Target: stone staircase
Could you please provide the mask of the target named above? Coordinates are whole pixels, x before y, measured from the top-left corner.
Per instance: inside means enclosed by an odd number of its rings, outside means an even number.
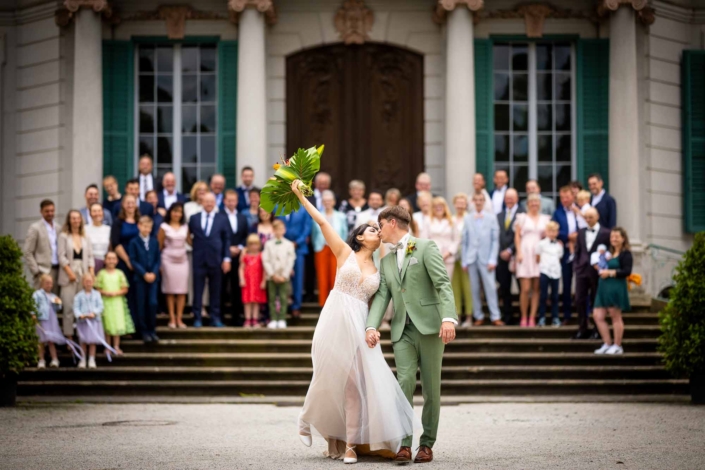
[[[314,305],[306,305],[297,324],[284,330],[229,328],[211,328],[172,330],[166,327],[167,317],[159,316],[158,325],[159,344],[145,346],[141,341],[125,340],[122,345],[125,355],[110,363],[102,356],[98,357],[98,370],[78,370],[67,354],[60,356],[62,367],[58,369],[28,369],[20,376],[18,393],[27,400],[70,398],[134,401],[168,401],[210,398],[300,403],[307,390],[312,374],[310,354],[311,340],[320,309]],[[442,378],[443,399],[458,402],[485,397],[540,397],[603,399],[613,396],[628,396],[670,399],[688,396],[688,381],[672,379],[664,369],[655,348],[659,330],[656,314],[645,304],[624,315],[626,327],[624,346],[626,353],[620,356],[599,356],[592,354],[601,342],[570,340],[575,327],[531,328],[483,326],[457,330],[457,339],[446,348]],[[382,335],[382,348],[391,367],[395,366],[388,333]],[[192,322],[192,317],[187,315],[186,323]]]

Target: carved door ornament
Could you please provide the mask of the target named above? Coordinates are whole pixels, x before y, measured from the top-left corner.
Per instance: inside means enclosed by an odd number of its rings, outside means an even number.
[[[366,7],[363,0],[345,0],[343,4],[336,14],[334,19],[334,23],[341,39],[346,45],[353,44],[363,44],[370,39],[369,36],[374,20],[374,16],[371,10]]]

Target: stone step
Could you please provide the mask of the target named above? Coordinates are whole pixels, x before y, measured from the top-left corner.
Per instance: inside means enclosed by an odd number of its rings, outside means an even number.
[[[18,384],[18,394],[22,396],[39,395],[74,396],[95,395],[180,396],[228,396],[261,395],[265,396],[304,395],[309,387],[309,381],[277,381],[273,380],[255,381],[224,380],[220,381],[173,381],[161,380],[155,381],[117,380],[113,381],[67,380],[49,381],[23,381]],[[539,379],[537,380],[442,380],[441,387],[445,396],[462,395],[582,395],[624,394],[643,395],[663,394],[671,395],[688,393],[688,380],[553,380]],[[417,386],[416,394],[421,395],[421,387]]]

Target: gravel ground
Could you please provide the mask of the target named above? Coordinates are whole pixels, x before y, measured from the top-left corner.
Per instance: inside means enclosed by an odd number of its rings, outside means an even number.
[[[296,435],[297,408],[266,405],[191,404],[31,404],[12,409],[0,409],[0,469],[62,470],[105,469],[342,469],[343,463],[323,458],[324,442],[316,439],[312,448],[302,447]],[[675,469],[705,469],[705,408],[682,404],[616,403],[496,403],[443,407],[434,463],[424,465],[424,469]],[[364,468],[396,468],[392,463],[378,459],[361,458],[358,466]]]

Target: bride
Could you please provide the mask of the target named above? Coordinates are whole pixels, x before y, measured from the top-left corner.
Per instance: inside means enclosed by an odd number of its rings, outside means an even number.
[[[299,419],[299,437],[306,446],[312,446],[312,434],[320,435],[328,441],[328,456],[335,459],[343,458],[345,463],[357,463],[356,445],[368,445],[371,451],[387,450],[396,454],[400,447],[402,439],[413,434],[414,416],[412,409],[385,360],[379,344],[370,350],[365,341],[365,326],[371,297],[378,291],[380,276],[371,257],[380,244],[379,230],[376,225],[364,224],[352,231],[346,242],[341,239],[329,222],[298,190],[300,181],[296,180],[291,186],[302,205],[319,225],[328,245],[336,256],[338,267],[335,285],[323,308],[314,334],[312,347],[313,376]]]

